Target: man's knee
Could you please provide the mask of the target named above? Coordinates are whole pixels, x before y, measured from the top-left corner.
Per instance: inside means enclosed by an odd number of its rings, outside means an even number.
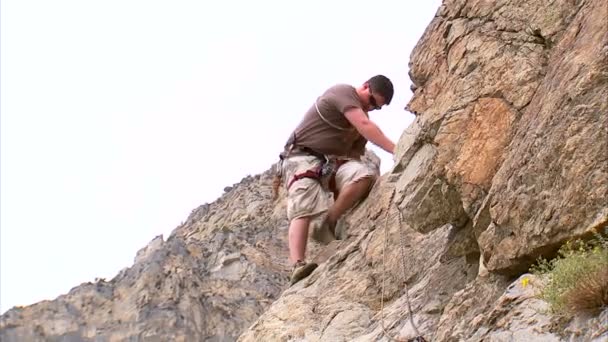
[[[376,176],[372,175],[366,175],[354,180],[352,184],[350,185],[356,186],[356,189],[357,197],[361,200],[367,197],[371,191],[372,188],[375,183],[376,179]]]
[[[370,192],[374,185],[378,177],[374,175],[371,175],[363,177],[358,181],[362,183],[362,187],[366,188],[365,189],[364,192],[364,196],[367,196]]]
[[[362,162],[355,161],[344,164],[338,171],[336,179],[338,187],[338,191],[352,184],[357,184],[357,187],[361,187],[366,189],[368,193],[373,186],[379,175],[372,169]]]

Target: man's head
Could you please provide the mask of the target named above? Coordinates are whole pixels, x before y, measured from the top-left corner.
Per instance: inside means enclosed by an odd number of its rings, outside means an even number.
[[[368,111],[379,109],[384,105],[389,105],[392,99],[394,92],[394,88],[392,82],[385,75],[376,75],[367,80],[358,90],[359,95],[363,103],[367,108]]]

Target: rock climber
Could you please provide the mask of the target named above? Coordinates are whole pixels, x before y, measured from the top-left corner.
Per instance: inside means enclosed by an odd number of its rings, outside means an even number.
[[[307,262],[305,256],[310,224],[313,220],[320,223],[312,226],[311,237],[321,243],[326,244],[336,238],[336,225],[342,214],[360,202],[367,196],[379,174],[379,169],[368,166],[361,160],[368,140],[392,155],[396,146],[369,118],[368,112],[380,109],[391,102],[394,93],[393,84],[385,75],[375,75],[357,87],[347,84],[337,84],[332,86],[319,96],[304,115],[302,120],[289,137],[280,156],[280,161],[278,165],[279,181],[287,193],[287,216],[290,222],[288,237],[290,262],[293,266],[291,277],[291,285],[310,275],[318,265],[312,262]]]

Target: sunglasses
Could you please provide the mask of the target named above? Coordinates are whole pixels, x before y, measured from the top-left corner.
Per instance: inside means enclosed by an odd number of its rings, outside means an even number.
[[[370,91],[369,102],[372,107],[373,110],[377,110],[381,109],[380,105],[379,107],[370,89]]]

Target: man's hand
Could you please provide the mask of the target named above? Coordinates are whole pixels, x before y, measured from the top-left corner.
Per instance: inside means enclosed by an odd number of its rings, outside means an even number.
[[[353,125],[360,134],[367,139],[387,152],[393,154],[394,152],[395,144],[388,138],[384,134],[376,124],[372,122],[360,108],[353,108],[345,112],[345,116],[349,122]]]

